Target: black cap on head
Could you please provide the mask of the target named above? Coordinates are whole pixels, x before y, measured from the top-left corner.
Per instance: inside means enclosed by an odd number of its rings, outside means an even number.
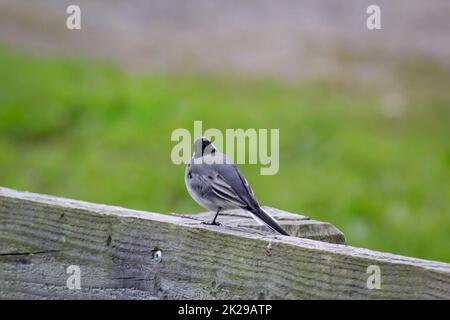
[[[209,139],[205,137],[201,137],[196,140],[194,144],[194,156],[196,157],[200,157],[206,154],[213,153],[216,151],[214,146]]]
[[[206,138],[202,138],[202,153],[205,149],[205,148],[211,145],[211,141],[210,141]]]

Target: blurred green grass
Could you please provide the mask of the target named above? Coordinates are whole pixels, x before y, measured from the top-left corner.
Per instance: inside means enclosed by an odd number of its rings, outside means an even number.
[[[184,167],[172,164],[169,153],[174,145],[169,138],[175,128],[193,129],[193,120],[203,120],[203,128],[280,128],[280,172],[274,176],[260,176],[258,165],[241,166],[261,203],[331,222],[345,233],[349,244],[411,256],[450,262],[450,91],[450,75],[430,62],[405,62],[398,70],[406,102],[400,114],[390,117],[380,92],[324,82],[283,84],[272,81],[198,75],[130,75],[108,64],[60,57],[36,57],[0,48],[0,186],[158,212],[195,212],[202,211],[187,194],[183,181]]]

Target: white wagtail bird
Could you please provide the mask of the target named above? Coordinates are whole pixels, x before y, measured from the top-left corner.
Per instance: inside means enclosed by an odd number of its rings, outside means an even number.
[[[282,235],[289,235],[277,222],[274,218],[261,208],[257,201],[253,192],[246,179],[240,172],[234,163],[225,155],[216,150],[213,144],[207,138],[203,137],[197,139],[194,144],[194,153],[192,159],[187,165],[185,173],[185,182],[189,193],[194,200],[203,207],[216,212],[216,214],[211,224],[216,225],[220,225],[216,221],[217,216],[221,210],[241,208],[247,210],[258,223],[267,225],[268,227]]]

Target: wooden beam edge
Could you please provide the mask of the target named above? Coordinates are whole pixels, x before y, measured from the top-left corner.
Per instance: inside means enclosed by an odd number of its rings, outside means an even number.
[[[7,188],[0,187],[0,206],[2,202],[2,198],[6,198],[38,203],[56,207],[69,208],[81,210],[105,216],[114,216],[118,218],[130,218],[148,220],[152,220],[164,223],[174,224],[189,228],[199,228],[209,232],[220,233],[232,236],[240,237],[244,237],[250,240],[269,242],[299,247],[306,250],[321,252],[325,254],[337,254],[369,261],[376,261],[383,263],[414,266],[423,269],[433,271],[450,276],[450,263],[441,262],[409,257],[367,249],[338,244],[328,243],[314,240],[277,235],[259,234],[254,232],[250,232],[250,228],[246,228],[219,226],[212,226],[203,224],[199,221],[178,215],[163,214],[138,210],[129,209],[117,206],[98,204],[82,201],[47,195],[15,190]]]

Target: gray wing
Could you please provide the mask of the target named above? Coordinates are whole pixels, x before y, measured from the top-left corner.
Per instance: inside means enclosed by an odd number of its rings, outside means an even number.
[[[200,164],[192,163],[193,172],[197,174],[202,183],[208,186],[211,190],[218,198],[230,203],[237,207],[246,208],[254,208],[258,207],[258,203],[255,198],[254,194],[247,181],[239,171],[231,159],[219,152],[214,153],[216,154],[205,156],[203,157],[204,163]]]
[[[218,176],[217,177],[217,182],[213,184],[217,189],[226,188],[228,194],[233,195],[233,199],[240,199],[240,207],[245,208],[254,208],[259,207],[258,201],[255,199],[254,193],[245,177],[240,173],[237,167],[233,164],[229,164],[225,165],[221,165],[217,167]]]
[[[224,179],[230,188],[233,189],[234,193],[240,197],[245,204],[246,205],[242,207],[250,211],[254,216],[257,221],[261,221],[275,231],[283,235],[289,235],[278,223],[273,217],[260,207],[254,195],[253,191],[245,178],[239,171],[235,165],[229,165],[233,168],[229,168],[223,167],[218,170],[220,174]]]
[[[217,197],[238,207],[242,207],[243,208],[247,206],[246,202],[242,199],[226,181],[219,173],[215,175],[210,175],[206,176],[202,175],[198,175],[197,178],[202,181],[205,185],[208,185],[210,189]]]
[[[261,221],[267,225],[272,229],[284,235],[288,235],[288,233],[279,225],[275,219],[260,207],[248,182],[235,165],[230,163],[225,164],[212,164],[203,167],[203,171],[200,175],[203,182],[208,184],[215,195],[219,198],[251,212],[257,221]]]

